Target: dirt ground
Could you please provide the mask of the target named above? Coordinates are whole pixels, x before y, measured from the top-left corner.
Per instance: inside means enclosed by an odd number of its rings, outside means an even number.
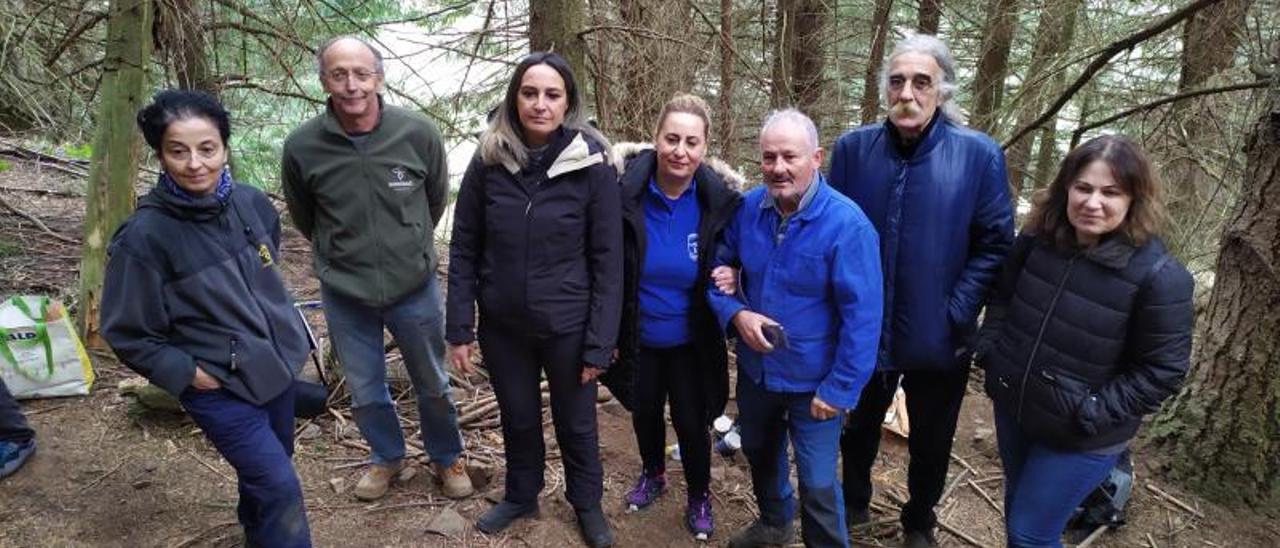
[[[143,411],[118,393],[117,383],[134,375],[106,354],[93,355],[99,379],[90,397],[28,401],[23,405],[38,434],[39,452],[19,474],[0,482],[0,547],[95,546],[227,547],[239,544],[234,472],[182,415]],[[338,412],[299,426],[296,463],[303,485],[316,547],[443,546],[581,546],[571,509],[563,499],[563,476],[549,425],[547,481],[541,518],[520,522],[504,534],[486,537],[469,524],[501,496],[501,437],[489,422],[465,431],[472,473],[481,488],[478,496],[462,501],[445,500],[420,460],[416,476],[396,486],[385,500],[375,504],[360,503],[348,492],[358,479],[366,455],[352,426]],[[74,293],[82,215],[82,179],[59,170],[8,157],[11,167],[0,174],[0,221],[0,296],[34,292],[65,297]],[[1280,528],[1269,517],[1246,509],[1225,509],[1203,501],[1160,478],[1157,451],[1139,444],[1136,452],[1137,478],[1127,526],[1101,536],[1092,546],[1211,547],[1280,546]],[[938,534],[943,546],[1002,546],[1002,519],[997,508],[1003,494],[988,401],[973,384],[959,423],[948,490],[938,512],[947,529]],[[696,545],[681,525],[685,494],[678,462],[669,464],[674,487],[656,506],[633,515],[623,512],[622,498],[640,466],[628,414],[612,401],[600,405],[600,440],[605,473],[605,506],[621,547]],[[875,475],[877,488],[873,525],[852,535],[855,546],[896,546],[899,536],[893,506],[905,497],[905,440],[886,433]],[[722,545],[731,533],[755,518],[745,459],[713,457],[713,489],[718,529],[710,544]],[[318,292],[309,268],[308,245],[290,229],[284,247],[285,274],[299,299],[315,298]],[[462,533],[447,537],[427,532],[430,522],[452,509],[469,522]],[[400,402],[411,439],[415,424],[410,394]],[[43,221],[54,237],[15,209]],[[476,393],[459,389],[456,397],[464,402]],[[322,318],[315,314],[310,320],[323,332]],[[1179,502],[1155,493],[1166,492]]]

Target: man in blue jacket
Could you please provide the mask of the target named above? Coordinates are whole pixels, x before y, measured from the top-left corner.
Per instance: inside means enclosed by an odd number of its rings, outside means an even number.
[[[732,297],[711,286],[707,296],[720,323],[737,332],[737,401],[743,448],[752,468],[753,488],[762,517],[729,540],[731,548],[789,543],[793,534],[791,523],[797,510],[789,477],[786,443],[789,435],[794,447],[800,486],[803,540],[809,546],[848,546],[843,501],[836,472],[843,413],[854,406],[873,367],[882,311],[882,283],[875,230],[857,206],[828,187],[819,170],[823,154],[813,122],[800,111],[789,109],[773,113],[764,124],[760,137],[764,184],[746,195],[742,206],[726,228],[717,248],[715,263],[740,268],[741,283]]]
[[[901,515],[906,547],[933,546],[934,509],[943,489],[956,422],[967,384],[970,342],[979,310],[1013,239],[1013,216],[1002,149],[986,135],[964,127],[952,99],[956,86],[953,60],[946,45],[933,36],[918,34],[903,39],[893,51],[881,79],[889,114],[884,123],[861,127],[844,134],[835,144],[831,168],[831,186],[859,204],[879,233],[884,281],[885,308],[875,375],[863,391],[842,440],[845,501],[850,524],[867,523],[872,490],[870,471],[878,450],[882,420],[901,379],[910,419],[908,488],[911,496]]]

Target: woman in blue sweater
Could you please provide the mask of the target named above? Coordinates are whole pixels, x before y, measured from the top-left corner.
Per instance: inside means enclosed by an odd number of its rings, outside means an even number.
[[[625,496],[628,506],[638,509],[651,505],[666,488],[664,459],[665,431],[664,408],[669,397],[673,424],[680,446],[688,493],[685,525],[697,539],[709,538],[714,528],[709,491],[710,463],[709,423],[722,413],[728,395],[726,342],[705,300],[714,241],[742,202],[734,187],[741,185],[741,177],[715,159],[704,161],[710,127],[709,108],[700,97],[679,94],[666,104],[658,120],[653,147],[615,146],[615,155],[628,159],[622,177],[624,232],[624,276],[623,319],[619,339],[619,360],[605,376],[605,382],[630,411],[644,468],[634,488]]]

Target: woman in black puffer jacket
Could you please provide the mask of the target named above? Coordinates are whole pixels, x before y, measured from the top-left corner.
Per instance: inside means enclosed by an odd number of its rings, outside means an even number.
[[[1141,148],[1124,137],[1106,136],[1093,139],[1068,154],[1050,187],[1039,197],[1006,263],[982,329],[978,362],[986,371],[985,390],[993,400],[1000,453],[1005,473],[1006,534],[1010,547],[1059,547],[1061,534],[1074,508],[1106,477],[1146,416],[1177,391],[1188,368],[1193,323],[1193,280],[1186,268],[1173,258],[1157,236],[1163,213],[1156,180]]]

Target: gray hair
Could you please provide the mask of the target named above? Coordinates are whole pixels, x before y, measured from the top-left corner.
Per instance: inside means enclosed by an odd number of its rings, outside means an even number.
[[[942,70],[943,78],[939,86],[939,109],[954,122],[963,124],[967,119],[958,105],[952,100],[958,88],[956,81],[955,61],[947,45],[935,36],[921,33],[909,33],[897,43],[880,71],[880,85],[886,104],[893,104],[888,84],[890,68],[897,57],[910,53],[931,56]]]
[[[773,111],[767,116],[760,130],[761,137],[775,125],[784,123],[793,125],[804,130],[810,152],[819,149],[818,133],[816,126],[809,116],[794,108],[786,108]]]
[[[315,54],[317,70],[318,74],[323,77],[325,72],[324,61],[324,55],[331,46],[340,41],[345,40],[353,40],[365,46],[372,54],[375,60],[374,68],[376,73],[383,74],[384,72],[383,57],[380,51],[363,38],[353,35],[339,35],[331,38],[327,40],[318,47]]]

